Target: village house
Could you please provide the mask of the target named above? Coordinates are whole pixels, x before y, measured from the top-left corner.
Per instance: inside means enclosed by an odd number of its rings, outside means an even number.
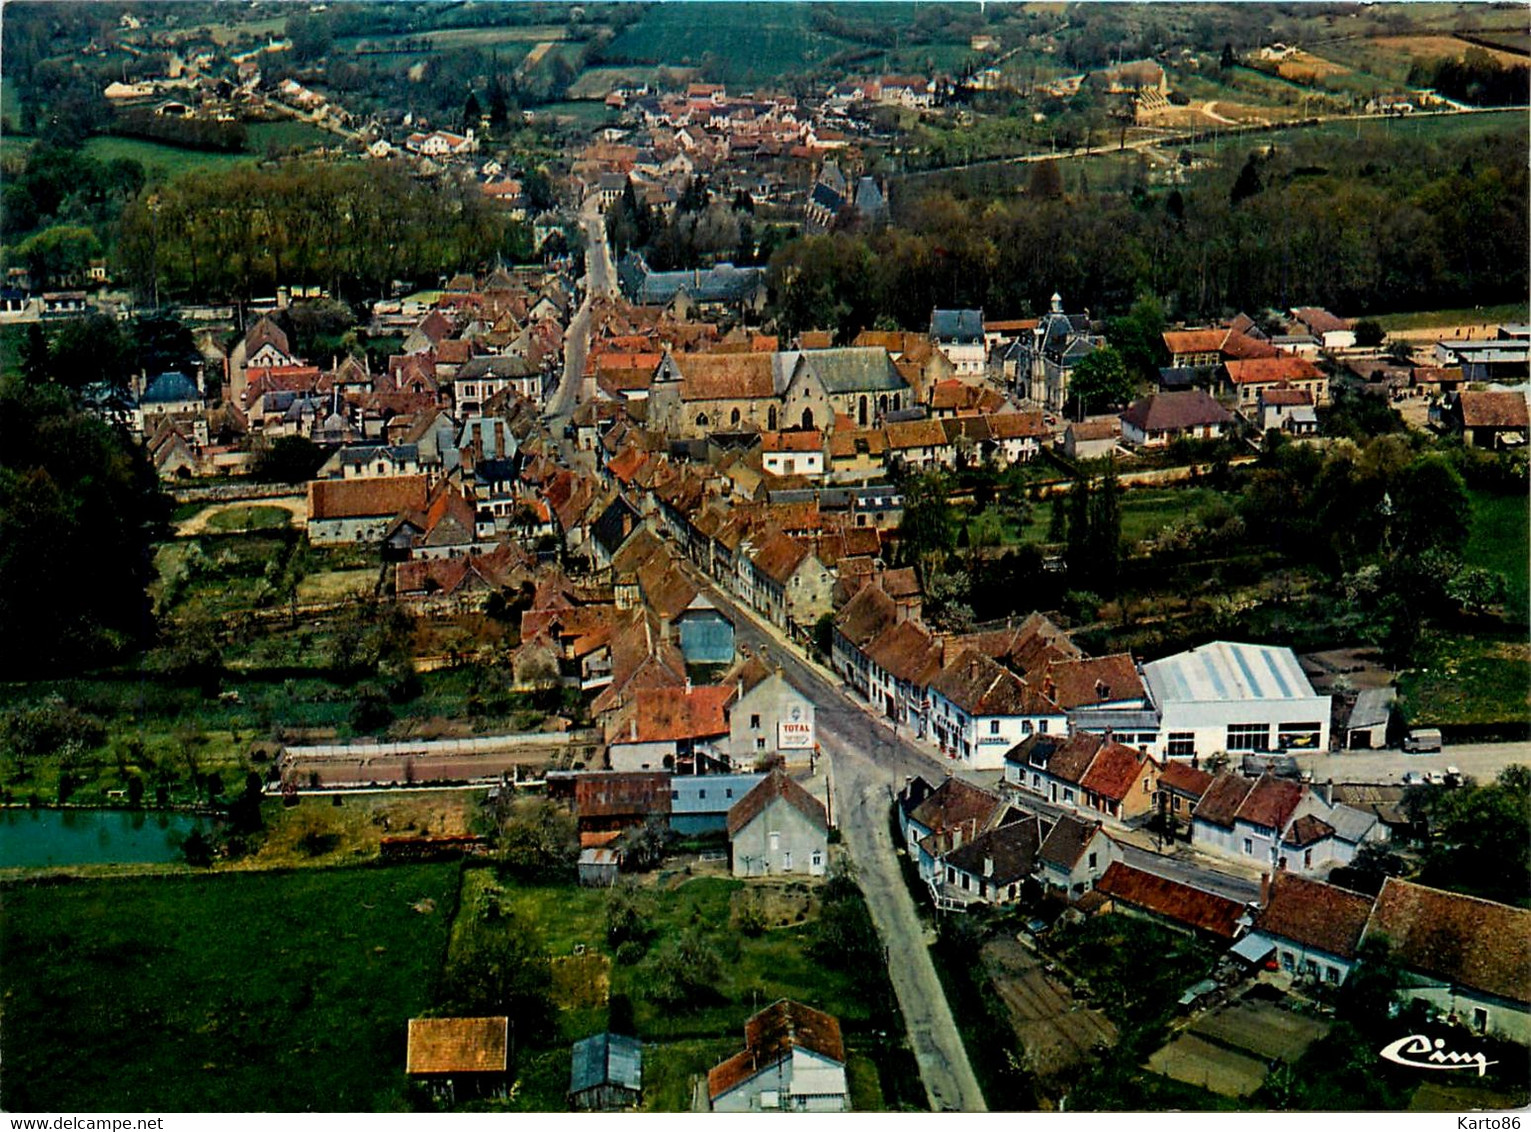
[[[802,476],[816,479],[822,477],[825,471],[822,433],[817,430],[804,431],[767,432],[761,435],[761,457],[764,470],[768,475],[785,476]]]
[[[707,1086],[710,1109],[716,1112],[846,1112],[851,1108],[845,1067],[846,1055],[839,1023],[836,1017],[789,1000],[780,1000],[750,1018],[745,1025],[745,1049],[714,1067],[708,1074]]]
[[[639,689],[606,721],[607,763],[615,771],[652,771],[673,769],[683,760],[694,762],[707,755],[717,758],[716,749],[729,735],[727,708],[735,693],[735,687],[723,685],[682,686]]]
[[[745,559],[747,583],[744,592],[749,604],[779,628],[802,633],[813,626],[820,616],[832,610],[831,592],[834,584],[834,576],[808,544],[777,532],[766,536],[757,549],[753,547]]]
[[[1065,428],[1062,445],[1065,455],[1074,460],[1100,459],[1114,453],[1122,438],[1122,418],[1115,416],[1092,418],[1071,422]]]
[[[727,823],[734,877],[796,875],[823,876],[827,869],[829,821],[825,805],[779,768],[754,787],[728,812]]]
[[[1446,1020],[1523,1045],[1531,1041],[1531,911],[1453,892],[1445,892],[1389,876],[1376,899],[1362,936],[1362,944],[1375,937],[1387,938],[1391,956],[1405,971],[1401,993],[1405,999],[1426,1002]]]
[[[729,707],[728,751],[734,766],[749,766],[765,760],[780,759],[789,764],[810,760],[817,749],[814,704],[786,679],[780,668],[771,668],[758,657],[752,657],[729,675],[735,683],[736,697]]]
[[[932,312],[929,334],[931,340],[951,364],[956,375],[966,378],[980,378],[985,371],[987,354],[983,310],[947,310],[937,309]]]
[[[728,812],[765,778],[761,773],[711,773],[676,773],[671,776],[670,827],[678,836],[687,837],[718,835],[726,836]]]
[[[1154,808],[1153,789],[1158,766],[1147,756],[1105,736],[1076,731],[1071,736],[1034,734],[1005,753],[1005,780],[1054,804],[1091,811],[1117,822],[1128,823],[1151,814]]]
[[[1057,712],[1041,693],[1008,669],[974,649],[966,649],[944,665],[927,689],[929,730],[945,756],[962,759],[971,770],[1002,770],[1005,752]]]
[[[1055,293],[1051,298],[1049,311],[1044,314],[1030,334],[1019,337],[1012,349],[1017,395],[1051,412],[1062,412],[1068,405],[1070,379],[1074,365],[1105,343],[1105,339],[1093,332],[1089,312],[1075,314],[1065,313],[1061,295]]]
[[[1037,851],[1038,879],[1046,891],[1072,902],[1093,889],[1097,881],[1120,856],[1119,846],[1105,832],[1101,822],[1086,820],[1063,814],[1058,817]]]
[[[422,475],[399,477],[381,477],[347,480],[313,480],[308,487],[307,537],[312,544],[319,545],[381,541],[399,514],[423,509],[427,501],[428,480]]]
[[[1447,402],[1443,416],[1450,429],[1474,447],[1496,449],[1524,445],[1531,434],[1531,422],[1528,418],[1527,400],[1524,393],[1515,391],[1482,391],[1469,389],[1458,393],[1454,400]]]
[[[1356,963],[1358,947],[1372,910],[1373,898],[1291,873],[1263,877],[1260,907],[1242,950],[1252,961],[1261,961],[1274,951],[1280,969],[1290,974],[1333,985],[1344,982]]]
[[[1263,387],[1258,391],[1255,418],[1262,433],[1275,429],[1294,436],[1309,436],[1318,434],[1318,421],[1312,391],[1278,386]]]
[[[1129,446],[1140,448],[1165,447],[1177,440],[1212,440],[1224,436],[1234,421],[1232,415],[1204,390],[1194,389],[1183,392],[1158,393],[1134,402],[1121,416],[1122,437]]]
[[[907,781],[896,797],[897,816],[906,849],[920,876],[928,882],[935,882],[940,876],[939,862],[947,853],[987,831],[999,828],[1010,815],[1010,807],[997,794],[955,777],[947,777],[934,787],[920,776]]]
[[[1035,815],[1028,814],[981,833],[946,852],[937,862],[930,886],[937,908],[961,909],[975,903],[999,905],[1010,904],[1035,894],[1037,853],[1052,824]]]
[[[1340,350],[1353,348],[1356,344],[1355,333],[1350,323],[1321,308],[1301,307],[1292,310],[1293,319],[1318,341],[1323,350]]]
[[[1224,392],[1235,398],[1237,408],[1246,411],[1257,408],[1262,390],[1280,386],[1306,391],[1312,396],[1315,405],[1326,405],[1329,399],[1328,377],[1307,359],[1288,353],[1272,357],[1226,361],[1221,368],[1221,386]]]

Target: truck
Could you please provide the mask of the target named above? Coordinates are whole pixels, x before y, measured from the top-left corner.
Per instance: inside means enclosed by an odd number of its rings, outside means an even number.
[[[1407,753],[1439,752],[1442,748],[1442,736],[1439,729],[1431,728],[1422,728],[1409,731],[1402,743],[1402,750]]]

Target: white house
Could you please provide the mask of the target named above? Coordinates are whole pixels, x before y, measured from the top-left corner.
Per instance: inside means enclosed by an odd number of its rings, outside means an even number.
[[[750,1018],[745,1025],[746,1048],[713,1068],[708,1074],[708,1094],[711,1110],[718,1112],[845,1112],[851,1108],[845,1069],[845,1051],[838,1020],[833,1016],[789,1000],[780,1000]]]
[[[932,679],[927,690],[927,715],[930,731],[944,754],[961,759],[972,770],[1003,770],[1005,752],[1048,722],[1059,721],[1062,714],[1043,695],[1009,670],[977,650],[965,649]]]
[[[1262,906],[1256,916],[1246,943],[1240,945],[1241,953],[1257,961],[1274,951],[1281,969],[1293,975],[1335,985],[1343,982],[1355,964],[1358,946],[1374,903],[1370,897],[1289,873],[1279,873],[1262,888]]]
[[[780,476],[796,475],[814,478],[822,477],[825,471],[822,435],[818,430],[769,432],[761,434],[762,466],[767,474]]]
[[[828,848],[828,817],[824,804],[779,769],[758,784],[729,810],[727,822],[734,876],[745,877],[792,874],[821,876],[825,874]]]
[[[1332,697],[1315,693],[1290,648],[1219,641],[1143,665],[1143,676],[1153,705],[1160,717],[1160,729],[1152,755],[1171,758],[1206,757],[1218,752],[1321,751],[1328,749]]]

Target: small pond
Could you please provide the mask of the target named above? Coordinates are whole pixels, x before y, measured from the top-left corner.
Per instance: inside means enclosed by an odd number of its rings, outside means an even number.
[[[44,809],[0,809],[0,869],[107,863],[159,863],[179,860],[182,840],[195,828],[205,828],[205,819],[180,813],[90,809],[64,810]]]

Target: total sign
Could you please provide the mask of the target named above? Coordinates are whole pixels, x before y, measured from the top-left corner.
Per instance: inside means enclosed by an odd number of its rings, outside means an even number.
[[[814,723],[801,705],[794,705],[789,710],[786,717],[778,720],[778,749],[812,749],[814,745]]]

